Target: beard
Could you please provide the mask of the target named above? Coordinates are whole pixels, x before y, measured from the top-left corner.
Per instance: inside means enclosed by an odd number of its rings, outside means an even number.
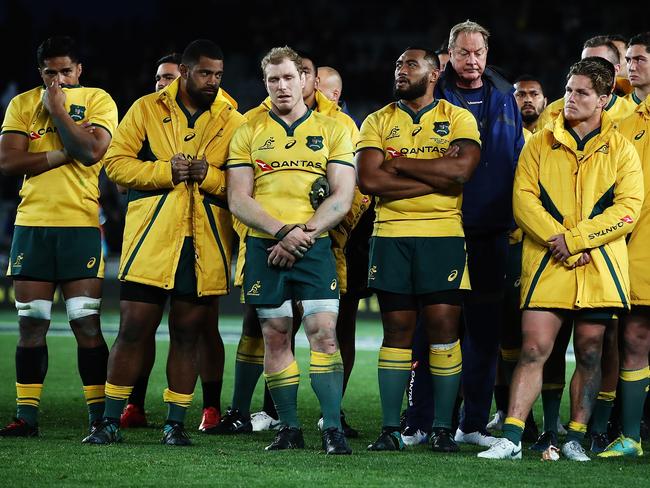
[[[209,109],[216,98],[218,93],[218,88],[213,94],[204,92],[196,86],[191,77],[188,77],[186,87],[188,94],[198,108],[205,110]]]
[[[393,94],[396,99],[401,100],[405,100],[409,101],[414,100],[423,96],[426,94],[427,88],[429,83],[426,75],[419,80],[414,83],[408,83],[408,87],[400,89],[395,84],[393,87]]]
[[[539,118],[539,114],[535,112],[530,112],[526,113],[522,113],[521,115],[523,123],[529,124],[533,123]]]

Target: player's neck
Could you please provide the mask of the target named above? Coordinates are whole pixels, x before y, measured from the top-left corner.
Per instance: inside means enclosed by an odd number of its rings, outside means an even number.
[[[307,107],[310,108],[314,107],[314,106],[316,102],[316,91],[315,91],[308,97],[303,99],[304,102]]]
[[[283,121],[290,126],[296,121],[305,115],[309,108],[303,103],[297,103],[290,111],[285,113],[281,113],[278,109],[276,105],[272,104],[271,110]]]
[[[578,121],[567,121],[568,124],[578,137],[582,139],[587,135],[597,129],[601,126],[601,121],[602,111],[598,111],[591,116],[587,119]]]
[[[403,104],[409,108],[414,112],[417,113],[424,108],[429,105],[433,102],[434,98],[432,94],[425,94],[424,96],[417,98],[413,100],[400,100],[402,104]]]
[[[650,85],[645,85],[647,86],[639,87],[635,87],[634,89],[634,93],[637,98],[638,99],[642,102],[645,101],[645,100],[650,93]]]
[[[537,124],[537,118],[535,121],[528,123],[523,123],[524,127],[532,133],[534,132]]]

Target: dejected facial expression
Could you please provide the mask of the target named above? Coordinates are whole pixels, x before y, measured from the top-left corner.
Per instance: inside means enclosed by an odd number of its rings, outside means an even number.
[[[401,55],[396,62],[395,69],[395,80],[393,89],[393,93],[396,99],[410,101],[421,97],[425,95],[429,89],[432,91],[438,76],[438,72],[425,58],[425,52],[417,49],[408,50]]]
[[[477,32],[461,32],[456,39],[455,45],[450,52],[450,61],[459,78],[466,83],[476,82],[482,75],[486,66],[488,49],[486,45],[482,34]]]
[[[299,72],[295,64],[289,59],[285,59],[279,64],[268,64],[265,69],[264,78],[265,86],[273,104],[277,107],[278,111],[282,114],[291,112],[298,103],[303,103],[303,97],[302,95],[305,84],[305,74]]]
[[[57,82],[61,87],[78,85],[80,76],[82,71],[82,65],[79,63],[75,63],[67,56],[55,57],[44,60],[44,66],[38,69],[45,86],[51,86],[53,82]]]
[[[650,86],[650,53],[647,52],[646,45],[631,45],[626,52],[626,59],[628,71],[628,78],[632,86],[645,88]]]
[[[201,56],[196,64],[190,67],[182,64],[179,66],[181,75],[186,82],[186,89],[188,94],[194,103],[200,108],[205,110],[209,109],[217,96],[223,74],[223,60],[216,60]]]
[[[156,84],[155,85],[155,90],[156,92],[161,90],[173,82],[177,78],[180,76],[179,66],[174,63],[161,63],[158,67],[155,77]]]
[[[309,58],[303,58],[302,63],[303,67],[302,71],[304,75],[305,83],[302,93],[303,99],[307,100],[312,96],[318,87],[318,79],[317,72],[313,63]]]
[[[583,75],[572,75],[567,82],[564,99],[565,103],[564,110],[564,116],[567,121],[579,122],[587,120],[597,112],[600,112],[607,102],[608,95],[598,95],[594,88],[590,78]]]
[[[535,81],[520,81],[515,84],[515,99],[521,113],[524,123],[529,124],[535,122],[546,106],[546,99],[543,94],[541,85]]]

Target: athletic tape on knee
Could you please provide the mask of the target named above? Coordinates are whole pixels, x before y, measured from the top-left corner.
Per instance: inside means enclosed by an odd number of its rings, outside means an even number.
[[[286,317],[291,318],[293,317],[292,305],[290,300],[287,300],[278,307],[256,307],[256,311],[259,319],[269,319]]]
[[[303,308],[303,317],[317,313],[327,312],[332,313],[338,314],[339,306],[339,299],[318,299],[316,300],[303,300],[301,301]]]
[[[29,317],[35,319],[50,320],[51,316],[52,301],[48,300],[33,300],[29,302],[23,302],[15,301],[15,305],[19,316]]]
[[[69,322],[70,321],[92,315],[99,314],[101,302],[101,298],[94,298],[82,296],[69,298],[65,302]]]

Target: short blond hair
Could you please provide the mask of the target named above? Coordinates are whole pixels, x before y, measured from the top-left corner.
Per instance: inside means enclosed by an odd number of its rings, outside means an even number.
[[[265,78],[265,69],[269,64],[276,65],[281,64],[286,59],[294,63],[299,73],[302,73],[303,69],[302,59],[297,52],[288,46],[272,48],[263,58],[261,62],[261,69]]]
[[[457,40],[458,36],[462,33],[480,33],[484,39],[484,43],[486,48],[488,47],[488,39],[490,35],[489,31],[485,28],[479,24],[468,19],[468,20],[453,26],[450,32],[448,46],[449,50],[453,49]]]

